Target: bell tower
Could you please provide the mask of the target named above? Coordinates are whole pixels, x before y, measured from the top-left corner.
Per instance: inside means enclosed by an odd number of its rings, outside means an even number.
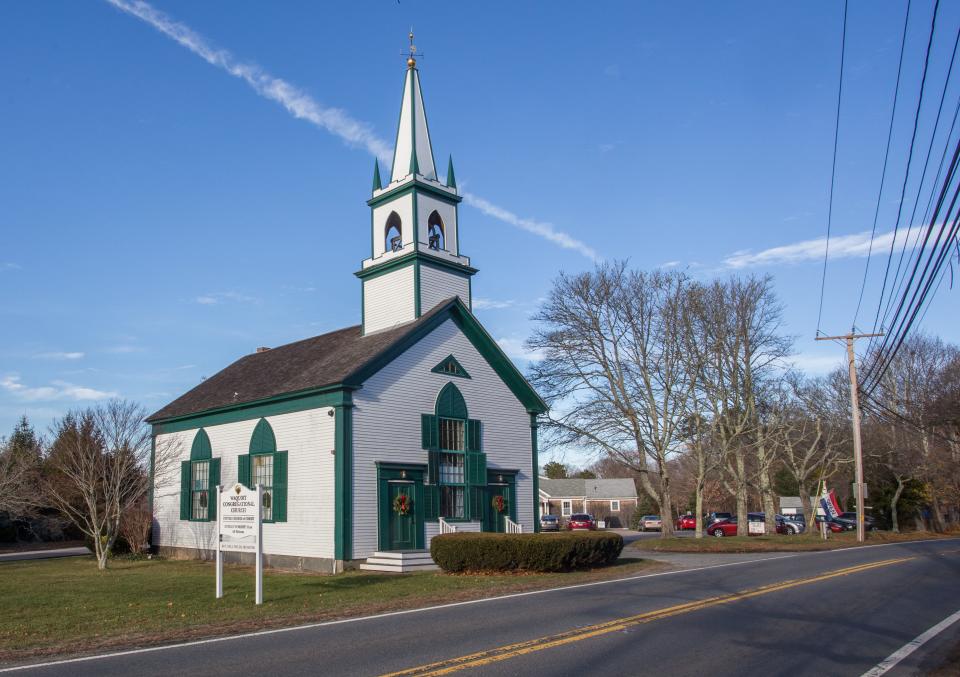
[[[371,210],[371,253],[356,274],[362,285],[363,334],[368,334],[414,320],[448,298],[458,296],[467,307],[471,308],[471,277],[478,271],[471,267],[469,258],[461,255],[458,230],[458,206],[462,199],[457,190],[452,160],[449,159],[445,183],[438,179],[416,63],[412,32],[393,162],[388,184],[383,185],[378,163],[375,159],[372,196],[367,202]]]

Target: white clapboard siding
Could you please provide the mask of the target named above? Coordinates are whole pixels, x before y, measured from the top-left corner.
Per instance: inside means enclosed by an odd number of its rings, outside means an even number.
[[[421,295],[421,310],[425,313],[444,300],[454,296],[459,296],[465,305],[470,306],[470,291],[468,279],[444,270],[438,269],[428,265],[421,265],[420,273]]]
[[[287,451],[288,466],[287,522],[264,524],[264,553],[300,557],[332,558],[334,554],[333,540],[334,524],[334,418],[328,414],[330,408],[324,408],[266,417],[274,431],[278,451]],[[153,537],[154,545],[188,548],[211,549],[215,546],[215,522],[192,522],[179,520],[179,460],[188,460],[196,430],[157,436],[158,449],[170,444],[179,446],[179,457],[173,470],[156,480],[154,507],[158,526]],[[248,453],[251,436],[259,418],[247,421],[204,427],[210,439],[213,456],[221,459],[221,483],[227,485],[237,482],[237,455]]]
[[[363,281],[364,321],[364,330],[368,333],[386,329],[401,323],[414,320],[414,269],[412,264]]]
[[[483,445],[489,468],[519,469],[517,480],[517,517],[526,532],[533,530],[534,519],[532,451],[528,412],[452,321],[448,320],[368,380],[354,395],[354,526],[353,557],[358,559],[370,556],[378,547],[376,460],[427,464],[427,452],[421,448],[420,413],[433,413],[438,392],[449,381],[453,381],[464,395],[470,417],[483,421]],[[452,353],[473,378],[454,378],[431,372],[432,368]]]

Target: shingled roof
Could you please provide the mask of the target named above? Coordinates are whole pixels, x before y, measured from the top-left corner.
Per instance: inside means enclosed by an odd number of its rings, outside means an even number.
[[[512,369],[530,394],[520,398],[529,407],[536,409],[543,403],[456,296],[442,302],[416,320],[397,327],[363,336],[358,325],[244,356],[150,416],[146,420],[151,423],[258,401],[278,396],[343,384],[348,387],[357,387],[374,371],[401,352],[408,341],[428,332],[445,319],[444,315],[452,313],[479,329],[499,354],[490,362],[503,378],[505,369]]]
[[[624,498],[636,497],[637,493],[634,481],[628,478],[594,479],[567,478],[563,479],[550,479],[540,476],[539,483],[539,491],[552,498],[585,497],[589,499]]]

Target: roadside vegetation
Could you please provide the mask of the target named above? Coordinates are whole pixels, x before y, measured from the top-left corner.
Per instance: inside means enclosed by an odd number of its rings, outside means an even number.
[[[811,533],[795,536],[740,536],[720,538],[705,538],[699,539],[675,537],[664,539],[644,539],[631,544],[635,550],[643,552],[699,553],[799,552],[832,550],[862,545],[856,539],[856,532],[834,533],[826,540],[822,539],[819,534]],[[927,532],[898,533],[885,531],[869,531],[867,535],[866,545],[870,545],[956,537],[960,536],[960,531],[939,533]]]
[[[609,566],[615,563],[623,550],[624,543],[621,534],[607,532],[569,532],[565,533],[533,533],[521,534],[483,533],[454,533],[437,536],[432,539],[430,551],[434,562],[446,572],[505,572],[509,571],[558,572],[588,569]]]
[[[696,537],[702,537],[705,512],[721,511],[739,515],[738,536],[747,536],[747,512],[766,512],[765,530],[772,536],[781,496],[799,497],[806,523],[812,526],[816,487],[824,479],[850,510],[853,475],[850,394],[846,368],[819,377],[795,367],[796,340],[785,332],[782,309],[769,276],[732,276],[705,281],[676,270],[635,271],[624,262],[606,262],[584,273],[560,275],[534,318],[538,325],[527,346],[544,357],[531,366],[530,380],[552,408],[543,421],[543,451],[577,449],[593,453],[596,463],[581,471],[553,461],[543,468],[549,477],[632,477],[640,495],[639,513],[663,516],[663,538],[671,538],[677,516],[687,512],[696,518]],[[861,374],[870,391],[862,393],[864,462],[869,504],[877,524],[896,532],[904,528],[942,532],[960,526],[960,349],[935,337],[914,332],[894,355],[881,354],[865,344]],[[842,363],[842,348],[837,345],[837,364]]]
[[[254,606],[254,575],[251,567],[225,565],[224,599],[214,599],[214,565],[208,562],[116,558],[107,571],[98,571],[92,557],[0,563],[0,662],[8,663],[48,655],[72,654],[103,649],[149,645],[398,610],[631,575],[664,565],[640,559],[621,558],[616,564],[597,570],[558,574],[530,574],[452,575],[434,572],[399,575],[355,571],[336,576],[264,571],[264,605]]]

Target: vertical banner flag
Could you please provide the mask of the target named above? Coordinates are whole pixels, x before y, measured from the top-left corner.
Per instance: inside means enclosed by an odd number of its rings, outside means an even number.
[[[840,508],[833,490],[827,491],[826,482],[822,486],[822,492],[820,496],[820,503],[826,516],[830,520],[837,519],[840,514]]]

